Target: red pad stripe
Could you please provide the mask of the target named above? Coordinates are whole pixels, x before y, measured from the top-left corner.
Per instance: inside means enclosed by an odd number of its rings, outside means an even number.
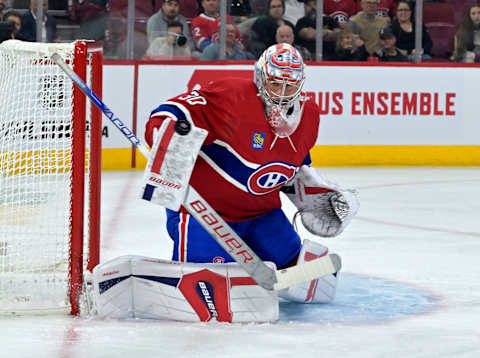
[[[328,248],[323,254],[319,255],[314,254],[310,252],[305,252],[304,259],[306,262],[311,261],[317,258],[322,257],[328,254]]]
[[[169,144],[175,132],[174,126],[176,121],[170,120],[168,125],[164,133],[158,148],[152,167],[151,172],[158,174],[160,174],[160,170]]]
[[[320,194],[332,192],[335,192],[335,190],[325,188],[313,187],[305,187],[305,193],[308,194],[312,195],[313,194]]]
[[[309,302],[309,301],[313,300],[314,297],[317,289],[318,283],[318,279],[311,281],[310,285],[305,302]]]
[[[318,279],[314,280],[312,280],[310,284],[305,302],[308,302],[314,299],[318,284]],[[305,252],[304,259],[306,262],[311,261],[317,258],[324,256],[328,254],[328,249],[321,255],[317,255],[310,252]]]
[[[184,275],[178,287],[187,301],[188,301],[199,317],[200,321],[205,322],[212,320],[213,316],[212,312],[201,297],[201,293],[197,291],[198,284],[200,281],[209,283],[213,288],[213,295],[211,298],[211,303],[213,303],[217,315],[216,320],[220,322],[232,322],[232,317],[233,317],[230,306],[229,290],[227,288],[227,281],[225,277],[219,274],[203,269],[203,270]]]
[[[231,277],[230,280],[230,285],[231,287],[235,286],[250,285],[258,285],[256,281],[253,278],[249,277]]]
[[[186,262],[186,246],[187,240],[188,218],[188,214],[182,213],[181,212],[180,219],[180,244],[179,242],[180,250],[179,261],[182,262]]]

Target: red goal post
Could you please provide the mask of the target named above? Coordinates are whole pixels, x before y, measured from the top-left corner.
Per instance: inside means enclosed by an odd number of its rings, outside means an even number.
[[[102,68],[103,54],[101,45],[95,42],[83,41],[67,44],[28,43],[12,40],[0,44],[0,289],[0,313],[37,313],[65,311],[75,315],[79,314],[84,270],[92,270],[99,262],[101,160],[101,112],[89,103],[85,96],[49,57],[56,51],[97,94],[102,94]]]

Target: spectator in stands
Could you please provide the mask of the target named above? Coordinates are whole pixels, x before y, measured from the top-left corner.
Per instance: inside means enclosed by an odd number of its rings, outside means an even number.
[[[379,0],[377,9],[376,14],[378,16],[383,17],[389,21],[396,15],[397,1],[398,0]],[[358,12],[363,10],[362,4],[361,4],[363,0],[357,0],[356,9],[357,13]],[[412,1],[415,2],[414,0]]]
[[[151,44],[156,37],[166,37],[168,30],[168,24],[174,22],[178,22],[182,24],[182,27],[187,38],[187,43],[191,50],[195,49],[190,35],[188,23],[183,15],[179,14],[180,10],[179,0],[163,0],[160,10],[149,18],[147,22],[147,32],[148,42]]]
[[[305,16],[305,8],[303,2],[303,0],[285,0],[285,12],[283,16],[284,19],[290,22],[294,25],[296,25],[297,21],[301,18]]]
[[[176,56],[190,56],[191,54],[190,48],[187,43],[187,38],[186,38],[182,23],[178,21],[175,21],[168,24],[167,33],[163,36],[154,38],[150,44],[147,50],[146,55],[153,57],[156,56],[168,56],[172,58]]]
[[[295,47],[302,57],[303,61],[312,61],[313,59],[310,53],[305,47],[298,45],[294,44],[294,34],[293,30],[290,26],[286,25],[282,25],[277,28],[276,35],[276,43],[286,43],[291,45]]]
[[[378,0],[362,0],[362,7],[363,11],[350,18],[348,26],[352,28],[355,33],[358,34],[364,43],[370,55],[375,54],[382,47],[380,42],[379,31],[388,25],[388,20],[384,17],[377,16],[378,4]]]
[[[332,60],[341,61],[366,61],[369,55],[362,40],[358,37],[350,27],[346,27],[338,34],[336,46],[335,56]]]
[[[36,13],[38,4],[38,0],[30,0],[30,10],[22,16],[21,30],[19,35],[23,40],[32,42],[36,42],[37,30],[37,22]],[[42,42],[55,42],[57,39],[56,22],[55,18],[47,13],[48,7],[48,1],[43,0],[42,38]]]
[[[200,53],[209,45],[217,40],[218,36],[220,22],[219,5],[219,0],[199,0],[199,6],[202,12],[199,16],[193,18],[191,24],[192,36],[195,46]],[[227,15],[227,22],[233,23],[233,19]],[[241,36],[236,28],[237,37]]]
[[[275,39],[277,28],[282,25],[288,25],[294,28],[294,25],[290,22],[282,18],[285,12],[285,0],[267,0],[267,11],[265,15],[258,17],[256,21],[252,24],[249,42],[249,48],[256,58],[260,56],[266,48],[276,43]]]
[[[249,52],[242,49],[243,47],[237,38],[237,31],[233,23],[226,23],[226,53],[225,60],[251,60],[255,59],[253,55]],[[200,60],[208,60],[210,61],[219,59],[220,47],[219,40],[205,47],[203,53],[199,57]]]
[[[230,13],[229,11],[230,16],[232,16],[236,23],[240,23],[245,21],[249,18],[252,13],[251,5],[249,0],[231,0],[230,7]]]
[[[19,35],[21,28],[21,15],[17,12],[13,10],[7,11],[4,15],[3,21],[8,22],[12,22],[14,25],[13,33],[13,38],[16,39],[22,40],[22,39]]]
[[[390,26],[389,26],[380,30],[379,35],[381,46],[373,56],[378,57],[381,62],[404,62],[409,60],[396,46],[396,38]]]
[[[11,7],[9,5],[9,0],[0,0],[0,20],[4,19],[3,18],[5,13],[11,9]]]
[[[99,41],[104,40],[105,36],[106,24],[108,17],[107,8],[109,0],[73,0],[70,18],[80,26],[78,34],[78,38]]]
[[[474,3],[468,7],[468,9],[463,19],[460,24],[454,39],[455,41],[453,59],[458,62],[464,62],[469,63],[480,62],[480,3]]]
[[[392,29],[397,41],[396,47],[409,56],[409,60],[413,60],[415,53],[415,23],[412,19],[412,10],[410,2],[405,0],[400,0],[397,5],[396,17],[392,22]],[[427,29],[423,24],[422,33],[422,58],[427,59],[431,58],[430,52],[433,46],[433,43],[429,33],[428,33]]]
[[[324,0],[324,14],[335,19],[341,28],[345,28],[351,16],[355,15],[357,13],[356,4],[354,0]]]
[[[311,54],[312,58],[315,58],[316,50],[316,0],[305,0],[304,5],[306,14],[303,18],[299,19],[295,27],[295,43],[306,48]],[[323,15],[323,58],[328,60],[334,57],[337,32],[339,27],[337,22],[333,18]]]

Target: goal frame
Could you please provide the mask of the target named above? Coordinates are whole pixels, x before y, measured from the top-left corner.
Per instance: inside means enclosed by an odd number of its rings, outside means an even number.
[[[88,211],[85,210],[85,180],[87,124],[87,97],[72,82],[73,90],[72,133],[72,174],[71,210],[69,274],[70,278],[68,297],[70,301],[70,315],[76,315],[80,314],[80,299],[83,289],[83,281],[84,269],[91,271],[99,263],[100,255],[100,212],[101,172],[102,122],[102,113],[94,106],[90,106],[90,137],[89,168],[88,177],[89,183],[88,188],[89,204]],[[102,70],[103,56],[103,49],[101,43],[89,41],[75,41],[73,69],[86,83],[89,74],[91,85],[101,97],[103,76]],[[85,212],[88,216],[89,233],[88,240],[88,253],[84,253]],[[86,269],[84,265],[84,254],[88,254]],[[90,65],[90,71],[86,70]]]

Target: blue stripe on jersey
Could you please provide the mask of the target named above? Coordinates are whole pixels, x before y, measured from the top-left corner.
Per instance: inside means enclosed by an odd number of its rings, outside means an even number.
[[[173,105],[166,104],[162,104],[151,112],[150,116],[152,116],[156,113],[161,112],[163,111],[172,113],[177,119],[182,120],[180,119],[186,120],[186,117],[184,113],[177,107]]]
[[[232,178],[247,188],[247,183],[249,178],[255,170],[246,166],[232,153],[228,149],[217,144],[214,143],[212,144],[202,146],[202,152],[206,154],[213,162],[223,170]]]
[[[312,163],[311,157],[309,152],[303,161],[302,164],[303,165],[305,165],[310,166]]]

